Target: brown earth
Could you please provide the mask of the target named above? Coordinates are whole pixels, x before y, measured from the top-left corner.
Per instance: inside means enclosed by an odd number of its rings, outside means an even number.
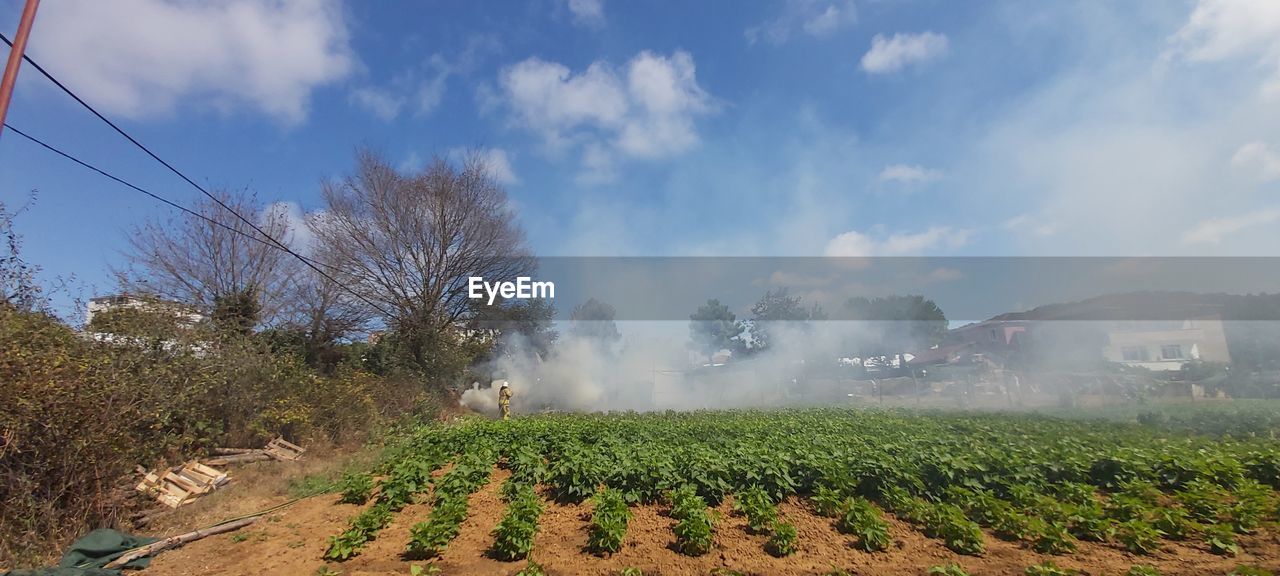
[[[591,504],[563,505],[546,502],[532,556],[551,575],[613,575],[628,567],[639,567],[646,576],[702,575],[730,571],[754,575],[796,575],[825,574],[837,568],[859,575],[884,574],[924,575],[931,566],[956,561],[972,575],[1021,575],[1027,566],[1051,558],[1060,566],[1080,570],[1082,575],[1122,574],[1134,564],[1153,564],[1165,575],[1223,575],[1242,563],[1280,572],[1280,534],[1274,525],[1256,535],[1240,537],[1242,553],[1233,559],[1215,556],[1199,543],[1165,543],[1165,550],[1148,557],[1132,555],[1112,546],[1080,542],[1077,553],[1050,557],[988,535],[986,553],[979,557],[957,555],[898,519],[887,516],[894,545],[886,552],[866,553],[853,547],[854,539],[836,531],[832,520],[815,516],[805,504],[794,500],[779,505],[780,514],[797,526],[799,550],[782,560],[764,553],[765,536],[747,534],[745,519],[732,515],[728,503],[718,507],[716,547],[706,555],[692,559],[673,550],[672,521],[656,506],[635,507],[623,550],[604,558],[585,552]],[[425,567],[432,562],[406,561],[400,555],[408,540],[409,527],[429,516],[429,497],[405,508],[358,557],[339,563],[321,560],[329,537],[340,532],[361,507],[337,503],[337,495],[308,498],[236,533],[210,537],[156,557],[145,576],[258,574],[309,575],[321,573],[352,575],[408,575],[412,564]],[[510,473],[496,469],[490,483],[473,495],[459,536],[434,563],[445,575],[515,575],[526,563],[491,559],[485,552],[493,540],[490,532],[505,510],[497,489]]]

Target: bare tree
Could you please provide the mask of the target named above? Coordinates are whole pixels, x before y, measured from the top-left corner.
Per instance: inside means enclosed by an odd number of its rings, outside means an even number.
[[[123,288],[130,292],[158,297],[188,304],[207,314],[214,314],[219,304],[231,309],[232,314],[251,314],[257,316],[252,321],[273,317],[278,311],[281,292],[289,280],[286,262],[291,256],[272,246],[246,223],[210,199],[202,199],[192,209],[221,226],[185,213],[167,220],[152,219],[131,232],[127,253],[130,267],[117,273]],[[252,220],[265,232],[278,240],[287,242],[291,233],[288,214],[281,208],[265,209],[251,192],[216,191],[215,196],[238,214]],[[254,241],[253,236],[265,242]]]
[[[323,356],[332,349],[334,344],[344,338],[367,328],[370,322],[372,310],[356,298],[332,277],[319,274],[295,260],[290,265],[292,271],[289,275],[290,281],[281,302],[279,327],[287,331],[291,331],[300,338],[306,362],[314,365],[323,364]],[[323,254],[311,256],[312,261],[323,270],[332,268]],[[308,226],[312,226],[317,214],[308,216]]]
[[[39,267],[25,261],[21,256],[22,238],[14,229],[14,217],[22,213],[34,200],[34,192],[28,202],[12,212],[0,201],[0,304],[13,306],[18,309],[30,311],[45,308],[46,302],[41,289],[36,280]]]
[[[389,315],[385,321],[412,342],[414,358],[421,361],[425,345],[438,339],[472,311],[468,298],[468,276],[482,276],[488,281],[504,281],[531,274],[535,266],[504,190],[495,182],[481,156],[472,154],[456,167],[438,158],[418,173],[401,173],[379,155],[362,150],[353,175],[323,187],[326,210],[313,229],[315,250],[332,262],[346,287],[375,303]]]

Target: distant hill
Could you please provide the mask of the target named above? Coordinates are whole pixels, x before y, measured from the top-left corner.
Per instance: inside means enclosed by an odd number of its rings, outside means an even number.
[[[1227,320],[1263,320],[1280,321],[1280,294],[1239,295],[1220,293],[1207,294],[1171,291],[1141,291],[1105,295],[1074,302],[1043,305],[1028,311],[1007,313],[992,317],[991,321],[1006,321],[1023,320],[1036,321],[1059,320],[1180,320],[1215,316]]]

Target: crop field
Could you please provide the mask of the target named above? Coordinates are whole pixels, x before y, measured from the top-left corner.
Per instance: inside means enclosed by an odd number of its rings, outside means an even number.
[[[1280,508],[1280,448],[1267,421],[1249,439],[1168,431],[1169,426],[1026,415],[826,409],[609,415],[556,415],[426,426],[407,434],[375,471],[347,476],[323,506],[342,513],[323,538],[304,547],[311,561],[331,573],[558,574],[1252,574],[1251,569],[1280,570],[1276,523]],[[1223,411],[1205,425],[1231,415]]]

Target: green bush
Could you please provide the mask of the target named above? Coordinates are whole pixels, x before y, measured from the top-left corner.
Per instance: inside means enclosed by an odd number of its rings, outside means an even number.
[[[339,369],[333,376],[320,376],[295,356],[276,353],[258,336],[220,333],[205,325],[177,326],[172,318],[157,314],[121,313],[94,318],[95,327],[112,328],[111,336],[86,337],[45,314],[20,311],[0,303],[0,427],[14,449],[0,450],[0,504],[0,564],[35,564],[90,527],[127,527],[125,501],[109,496],[112,487],[132,481],[134,465],[160,466],[202,455],[214,446],[256,446],[280,435],[295,441],[360,442],[381,424],[399,416],[423,396],[408,387],[422,387],[410,381],[379,378],[352,368]]]

